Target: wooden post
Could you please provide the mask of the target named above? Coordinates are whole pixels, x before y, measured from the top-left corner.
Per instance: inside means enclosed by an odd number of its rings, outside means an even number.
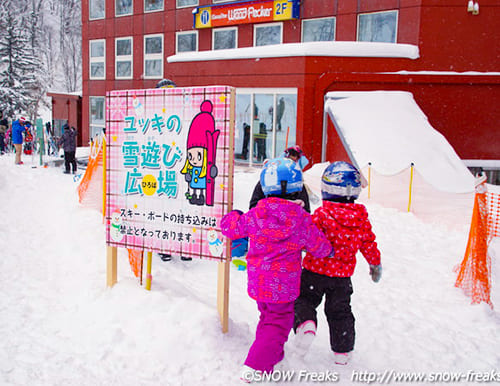
[[[147,269],[146,280],[145,289],[147,290],[151,290],[152,278],[151,271],[152,273],[152,253],[153,252],[149,251],[147,253]]]
[[[228,333],[229,309],[229,283],[231,259],[231,241],[227,238],[226,249],[226,259],[218,263],[217,303],[217,308],[220,317],[223,333]],[[228,198],[227,197],[228,206],[227,208],[228,212],[232,210],[233,206],[234,159],[234,144],[232,141],[229,150],[229,160],[233,160],[229,162]],[[229,138],[234,138],[235,103],[235,90],[233,89],[231,93],[230,120]],[[254,157],[250,157],[251,160]]]
[[[117,247],[109,246],[107,246],[107,285],[108,287],[112,287],[117,281]]]
[[[217,307],[221,321],[222,329],[223,334],[228,332],[229,306],[229,288],[230,266],[230,259],[227,259],[218,263],[218,275],[217,298]],[[229,244],[229,250],[230,248],[230,242]]]

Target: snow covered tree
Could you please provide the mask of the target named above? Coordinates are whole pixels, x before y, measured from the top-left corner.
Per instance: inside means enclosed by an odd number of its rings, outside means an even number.
[[[0,29],[2,32],[0,36],[0,92],[1,108],[10,115],[27,111],[32,102],[32,98],[29,92],[36,84],[37,62],[33,54],[30,38],[29,31],[26,27],[28,24],[27,20],[21,12],[22,10],[18,3],[11,0],[3,0],[0,5]]]
[[[64,77],[65,90],[71,93],[80,89],[81,81],[81,0],[62,0],[60,16],[61,20],[60,25],[60,42],[62,59],[61,61]]]
[[[0,108],[10,116],[21,113],[35,119],[40,105],[49,106],[46,92],[52,89],[69,92],[81,90],[81,5],[79,0],[0,0]]]

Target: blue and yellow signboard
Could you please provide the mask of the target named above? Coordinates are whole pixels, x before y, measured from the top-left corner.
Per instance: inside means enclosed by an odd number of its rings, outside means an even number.
[[[300,10],[299,0],[271,0],[269,1],[247,1],[200,7],[197,8],[194,13],[194,27],[199,29],[235,25],[242,24],[289,20],[299,18]]]

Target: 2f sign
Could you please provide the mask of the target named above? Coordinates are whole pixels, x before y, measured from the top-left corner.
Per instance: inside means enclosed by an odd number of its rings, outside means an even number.
[[[274,20],[288,20],[292,18],[292,6],[290,2],[288,1],[274,1]]]

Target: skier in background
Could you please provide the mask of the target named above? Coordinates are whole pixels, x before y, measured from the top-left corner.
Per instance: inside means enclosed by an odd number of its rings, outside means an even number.
[[[11,133],[12,137],[12,142],[15,148],[16,153],[15,158],[15,165],[21,165],[24,163],[21,159],[23,139],[23,134],[26,130],[26,120],[24,117],[20,117],[20,118],[12,123],[12,129]]]
[[[359,250],[370,265],[370,274],[373,281],[379,282],[382,272],[380,254],[365,206],[354,202],[361,192],[361,175],[354,166],[345,162],[339,161],[331,164],[325,169],[322,178],[322,191],[323,205],[314,212],[313,221],[327,237],[335,251],[335,256],[331,258],[316,259],[308,253],[303,260],[300,294],[295,303],[295,316],[294,329],[296,333],[296,347],[302,354],[306,353],[316,333],[317,321],[316,309],[325,295],[325,304],[324,308],[330,332],[330,345],[334,355],[334,363],[342,365],[347,364],[354,346],[355,336],[355,319],[351,310],[350,301],[353,291],[350,277],[353,275],[356,263],[356,255]]]

